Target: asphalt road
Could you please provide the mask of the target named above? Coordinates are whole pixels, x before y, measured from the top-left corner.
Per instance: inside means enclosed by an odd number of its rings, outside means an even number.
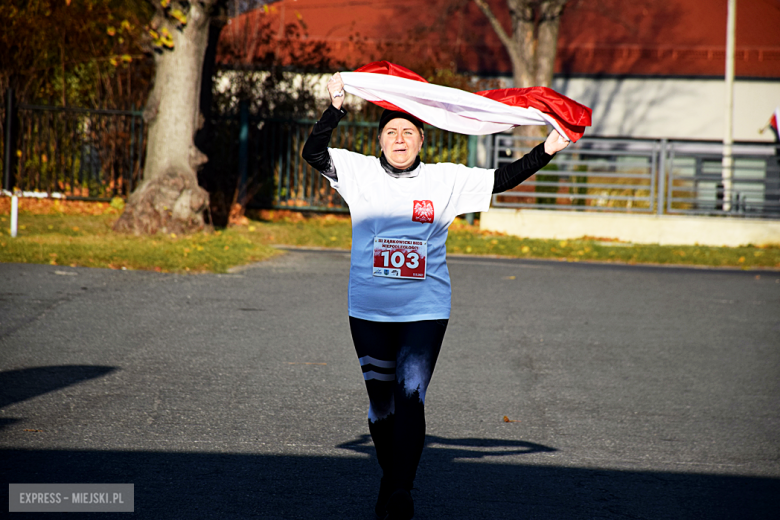
[[[777,519],[780,504],[780,272],[750,272],[482,259],[450,258],[454,307],[439,363],[427,396],[428,440],[413,494],[419,519]],[[351,344],[346,313],[347,253],[297,251],[231,275],[179,275],[33,265],[0,264],[0,469],[6,483],[134,483],[136,518],[372,519],[379,474],[366,426],[367,398]],[[72,518],[77,515],[47,513],[44,518]],[[88,518],[117,517],[92,513]]]

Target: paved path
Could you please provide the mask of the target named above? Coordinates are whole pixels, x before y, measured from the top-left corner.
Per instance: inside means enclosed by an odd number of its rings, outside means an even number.
[[[777,518],[780,497],[780,273],[724,271],[456,258],[449,260],[454,286],[452,319],[428,397],[428,441],[414,493],[419,519],[542,519]],[[347,254],[296,251],[237,274],[191,276],[31,265],[0,265],[0,466],[5,482],[134,482],[136,518],[371,519],[378,474],[365,423],[367,402],[350,340],[346,315]]]

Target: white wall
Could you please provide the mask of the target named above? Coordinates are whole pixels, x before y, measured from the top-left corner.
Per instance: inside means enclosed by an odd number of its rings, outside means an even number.
[[[633,243],[669,245],[698,245],[735,247],[749,244],[756,245],[780,245],[780,221],[724,217],[718,218],[694,216],[669,216],[605,213],[497,208],[492,208],[487,212],[480,213],[480,229],[501,232],[525,238],[560,239],[577,239],[585,236],[609,238]]]
[[[555,90],[593,109],[593,127],[586,132],[586,136],[714,140],[723,140],[725,91],[724,81],[720,79],[685,79],[629,78],[625,79],[556,78],[552,86]],[[734,140],[739,141],[759,141],[774,142],[773,134],[769,129],[762,134],[757,131],[766,125],[775,108],[780,105],[780,81],[742,81],[736,80],[734,94]]]

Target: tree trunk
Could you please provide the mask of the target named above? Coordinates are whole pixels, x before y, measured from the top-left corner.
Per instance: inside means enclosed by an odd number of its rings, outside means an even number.
[[[508,0],[507,4],[509,8],[512,24],[513,33],[510,38],[514,49],[513,53],[516,57],[512,60],[514,88],[524,88],[534,86],[535,74],[537,68],[536,51],[535,10],[533,6],[529,4],[528,0]]]
[[[511,24],[511,34],[502,26],[487,0],[473,0],[487,18],[494,30],[506,49],[512,64],[514,88],[525,88],[536,86],[551,87],[554,69],[560,18],[566,5],[569,0],[504,0],[509,13]],[[546,127],[527,125],[517,127],[512,131],[515,136],[527,138],[543,139],[546,132]],[[514,156],[521,157],[523,151],[516,151]]]
[[[551,0],[541,4],[540,11],[538,31],[537,56],[536,85],[540,86],[551,87],[552,85],[557,49],[557,43],[561,17],[565,6],[568,0]]]
[[[506,49],[512,64],[514,88],[525,88],[536,86],[551,87],[554,69],[560,18],[568,0],[505,0],[511,22],[511,33],[507,33],[486,0],[473,0],[488,19]],[[534,126],[521,126],[515,128],[513,133],[518,136],[539,138],[544,136],[546,128]]]
[[[115,230],[139,234],[152,234],[158,232],[184,233],[205,228],[204,213],[208,205],[208,193],[198,185],[197,171],[208,159],[194,144],[194,135],[203,122],[199,106],[204,56],[208,42],[209,24],[214,0],[202,0],[186,4],[186,24],[170,16],[171,8],[166,11],[159,8],[152,24],[160,35],[166,29],[173,43],[156,49],[156,73],[153,87],[144,114],[149,126],[143,181],[128,199],[124,212],[115,225]]]
[[[514,32],[513,37],[516,53],[520,59],[512,60],[513,70],[513,80],[515,88],[526,88],[535,86],[536,74],[539,65],[537,61],[536,16],[535,8],[526,0],[507,0]],[[525,138],[539,138],[545,134],[545,127],[530,125],[524,125],[513,128],[513,134],[518,137]],[[516,144],[535,146],[537,142],[524,140]],[[525,153],[521,150],[515,150],[514,157],[518,159]]]

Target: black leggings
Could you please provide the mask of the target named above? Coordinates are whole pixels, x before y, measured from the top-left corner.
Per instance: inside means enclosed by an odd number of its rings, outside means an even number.
[[[383,481],[395,488],[411,490],[424,443],[425,433],[424,400],[440,350],[448,322],[447,319],[396,323],[376,322],[350,317],[350,326],[354,344],[361,366],[370,402],[368,416],[369,429],[376,448],[378,461],[383,471]]]

